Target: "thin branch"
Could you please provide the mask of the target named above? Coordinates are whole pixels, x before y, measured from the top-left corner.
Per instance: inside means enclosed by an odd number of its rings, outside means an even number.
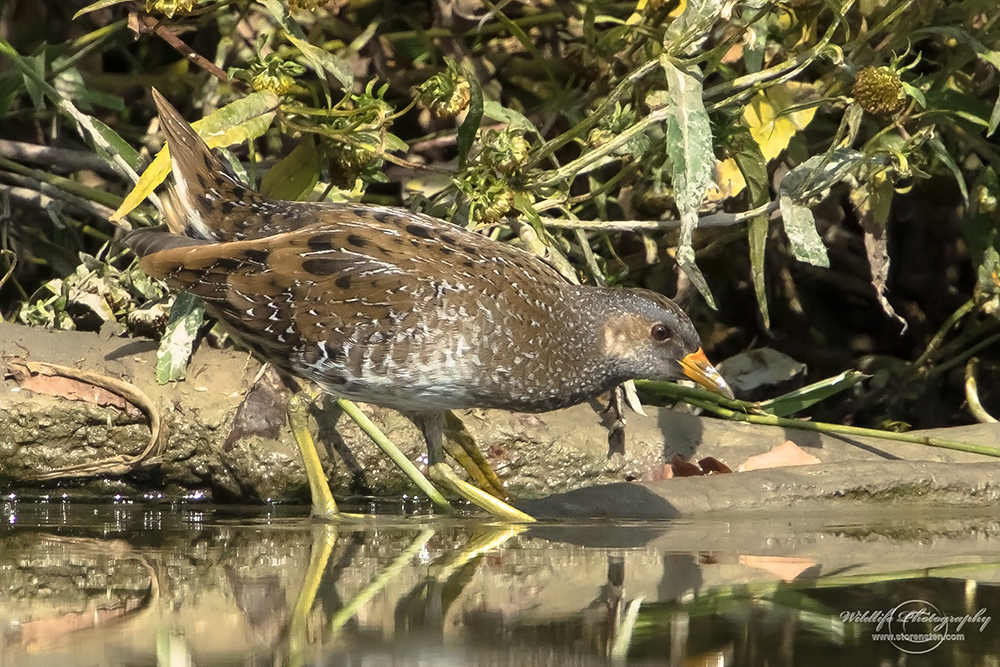
[[[106,175],[118,175],[116,171],[105,161],[90,152],[67,149],[9,140],[0,139],[0,155],[19,161],[59,168],[68,172],[74,172],[82,170],[89,170]]]
[[[147,15],[142,15],[139,19],[140,23],[139,28],[142,32],[153,32],[186,58],[224,83],[229,83],[230,80],[226,72],[207,59],[196,52],[165,26],[155,18]]]

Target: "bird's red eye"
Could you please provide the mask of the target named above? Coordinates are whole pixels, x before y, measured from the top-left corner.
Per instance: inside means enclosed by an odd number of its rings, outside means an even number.
[[[651,336],[655,341],[662,342],[668,340],[670,337],[670,331],[668,327],[661,323],[656,323],[651,330]]]

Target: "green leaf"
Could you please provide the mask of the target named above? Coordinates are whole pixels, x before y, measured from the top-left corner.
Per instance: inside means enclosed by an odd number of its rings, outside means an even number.
[[[768,215],[763,214],[753,217],[748,224],[748,238],[750,255],[752,279],[755,293],[762,322],[765,329],[770,329],[769,310],[768,306],[765,277],[765,266],[766,244],[769,228]]]
[[[736,163],[746,182],[749,204],[753,209],[769,202],[769,186],[766,160],[760,147],[754,139],[748,126],[737,125],[730,129],[728,147],[729,153]],[[769,223],[767,215],[763,214],[752,218],[748,225],[748,237],[752,277],[759,310],[765,328],[769,330],[769,312],[767,302],[765,284],[765,252]]]
[[[47,84],[44,80],[45,66],[45,56],[44,51],[36,56],[26,57],[20,57],[24,67],[31,71],[23,71],[25,87],[31,98],[36,110],[42,110],[45,108],[44,95],[44,89]]]
[[[989,137],[995,132],[1000,122],[1000,97],[999,95],[995,103],[991,114],[986,136]]]
[[[298,201],[310,194],[317,183],[320,169],[320,160],[311,135],[307,135],[290,153],[265,174],[261,182],[261,194],[276,199],[290,201]]]
[[[125,4],[126,2],[130,2],[133,0],[99,0],[78,11],[73,17],[74,20],[85,14],[119,4]]]
[[[156,378],[158,383],[162,384],[183,379],[186,373],[186,368],[199,329],[203,321],[204,307],[200,299],[186,292],[181,292],[177,296],[171,310],[168,322],[157,353]]]
[[[59,72],[53,77],[52,84],[55,89],[68,99],[74,100],[79,107],[89,111],[94,107],[103,107],[118,112],[125,111],[125,104],[122,98],[114,95],[89,89],[86,84],[80,71],[74,67],[69,67]],[[53,70],[59,67],[58,63],[53,63]]]
[[[936,134],[929,139],[928,144],[933,150],[942,163],[949,169],[954,177],[959,187],[966,206],[969,206],[969,195],[963,174],[954,159],[951,155],[938,136]]]
[[[514,194],[514,207],[526,217],[527,217],[532,227],[537,231],[542,230],[544,226],[531,198],[521,191]],[[544,257],[546,253],[534,253]]]
[[[111,147],[125,160],[128,165],[137,170],[141,167],[142,159],[139,153],[125,140],[116,132],[101,121],[95,118],[91,118],[94,127]],[[101,154],[105,153],[104,149],[99,145],[95,145],[95,149]],[[107,155],[102,155],[106,161],[110,161],[111,156]]]
[[[918,88],[906,82],[900,82],[907,95],[915,100],[924,108],[928,105],[922,91]]]
[[[338,56],[313,45],[308,40],[301,27],[289,14],[286,4],[278,0],[259,0],[267,9],[285,31],[288,38],[300,51],[308,63],[317,73],[321,73],[325,70],[339,81],[343,90],[350,91],[354,82],[354,77],[351,69],[347,62]],[[320,77],[326,87],[325,78]]]
[[[458,131],[457,142],[459,153],[459,170],[464,169],[477,132],[480,126],[484,113],[484,103],[482,90],[478,80],[470,75],[466,77],[470,85],[470,99],[468,111],[465,119]]]
[[[779,199],[779,206],[785,231],[790,243],[793,253],[798,260],[817,266],[829,268],[829,258],[825,247],[816,229],[814,216],[807,206],[796,204],[788,195],[781,195]]]
[[[810,209],[802,203],[812,194],[828,189],[845,178],[865,160],[864,155],[852,149],[836,148],[823,155],[811,157],[787,174],[779,186],[779,206],[785,231],[789,239],[794,255],[801,261],[825,268],[829,268],[829,257],[815,226],[815,219]]]
[[[238,144],[261,136],[272,123],[280,99],[271,91],[260,91],[238,100],[218,110],[212,114],[192,124],[211,148]],[[144,172],[113,216],[112,220],[121,220],[141,203],[163,182],[170,170],[169,147],[164,146]]]
[[[805,409],[817,403],[854,386],[869,376],[857,371],[847,371],[834,377],[826,379],[772,399],[759,403],[758,407],[767,412],[779,417],[787,416]]]
[[[685,8],[681,15],[671,23],[667,30],[664,44],[675,49],[672,53],[677,54],[685,49],[689,40],[699,38],[709,30],[726,5],[722,0],[687,0]]]
[[[845,178],[865,160],[864,155],[856,150],[845,148],[836,148],[823,155],[811,157],[787,174],[781,182],[780,188],[782,192],[798,199],[803,198],[831,187]]]
[[[134,180],[138,178],[134,169],[128,165],[124,158],[118,159],[117,153],[112,145],[108,143],[100,130],[95,124],[96,119],[79,111],[74,105],[45,80],[42,73],[36,71],[35,67],[16,51],[10,43],[0,37],[0,54],[6,55],[21,72],[27,82],[34,86],[57,105],[61,111],[76,122],[80,133],[88,142],[101,150],[101,155],[111,157],[110,165],[117,171]]]
[[[698,212],[708,186],[712,181],[715,158],[709,117],[703,102],[700,72],[693,68],[681,71],[667,56],[662,56],[659,62],[666,75],[670,93],[666,108],[666,141],[668,156],[673,166],[673,184],[676,204],[681,217],[681,234],[677,257],[678,263],[711,307],[715,309],[715,303],[705,278],[695,263],[695,253],[693,247],[693,232],[699,221]]]
[[[977,269],[977,283],[974,291],[977,297],[992,296],[1000,293],[1000,254],[997,250],[999,229],[998,228],[997,203],[1000,199],[1000,180],[992,167],[987,167],[977,178],[973,186],[972,204],[963,222],[964,237],[972,263]]]
[[[252,188],[257,184],[248,172],[247,166],[243,163],[235,153],[227,147],[218,146],[214,149],[235,178],[242,183],[251,185]]]
[[[490,118],[507,124],[508,128],[538,135],[540,135],[539,131],[529,119],[519,112],[502,106],[499,102],[490,100],[484,103],[484,115]]]

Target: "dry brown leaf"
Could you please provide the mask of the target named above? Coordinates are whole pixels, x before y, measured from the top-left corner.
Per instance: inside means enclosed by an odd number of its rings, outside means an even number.
[[[682,477],[701,476],[706,473],[696,464],[686,461],[679,455],[675,454],[671,461],[671,465],[674,477]]]
[[[706,457],[699,460],[698,464],[705,474],[731,474],[732,470],[725,464],[714,457]]]
[[[705,457],[696,463],[687,461],[679,455],[675,453],[670,464],[654,467],[643,475],[639,480],[645,482],[660,481],[677,477],[688,477],[732,473],[731,469],[725,464],[713,457]]]
[[[133,405],[122,397],[107,390],[88,383],[64,377],[24,374],[14,374],[15,379],[20,387],[33,392],[66,399],[85,401],[106,407],[111,406],[122,410],[133,416],[138,416],[142,413]]]
[[[149,419],[150,441],[139,455],[118,455],[100,461],[70,465],[34,474],[36,480],[67,478],[80,478],[101,475],[121,475],[130,473],[137,465],[152,465],[158,462],[166,443],[166,432],[158,409],[144,393],[130,383],[94,372],[43,362],[30,361],[15,357],[7,358],[6,376],[12,377],[22,386],[41,393],[45,390],[57,392],[53,395],[80,400],[90,400],[94,398],[98,389],[117,395]],[[78,384],[74,386],[54,382],[54,378],[65,378]],[[48,382],[31,382],[36,377],[46,378]]]
[[[752,470],[821,463],[819,459],[803,450],[790,440],[787,440],[780,445],[763,454],[750,457],[738,468],[738,472],[746,472]]]

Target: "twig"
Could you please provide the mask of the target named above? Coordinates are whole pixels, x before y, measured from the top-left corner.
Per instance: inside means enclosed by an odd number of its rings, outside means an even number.
[[[51,185],[39,183],[37,190],[25,187],[11,187],[5,188],[7,194],[13,198],[43,210],[47,210],[58,203],[62,203],[73,207],[107,221],[113,213],[112,209],[65,192]],[[15,176],[10,174],[6,176]]]
[[[0,155],[19,161],[61,168],[69,172],[74,172],[82,170],[89,170],[106,175],[117,175],[117,173],[109,164],[92,153],[87,152],[16,141],[0,139]]]
[[[679,228],[681,223],[679,219],[651,220],[584,220],[560,218],[542,217],[541,221],[545,227],[560,229],[575,229],[601,231],[649,231]],[[736,213],[715,213],[699,218],[697,227],[701,229],[711,227],[726,227],[736,225],[762,214],[768,214],[778,209],[778,202],[774,201],[748,211]]]
[[[226,72],[196,52],[165,26],[160,23],[156,18],[143,14],[140,18],[140,29],[145,32],[153,32],[186,58],[220,80],[224,83],[229,83],[230,80]]]

